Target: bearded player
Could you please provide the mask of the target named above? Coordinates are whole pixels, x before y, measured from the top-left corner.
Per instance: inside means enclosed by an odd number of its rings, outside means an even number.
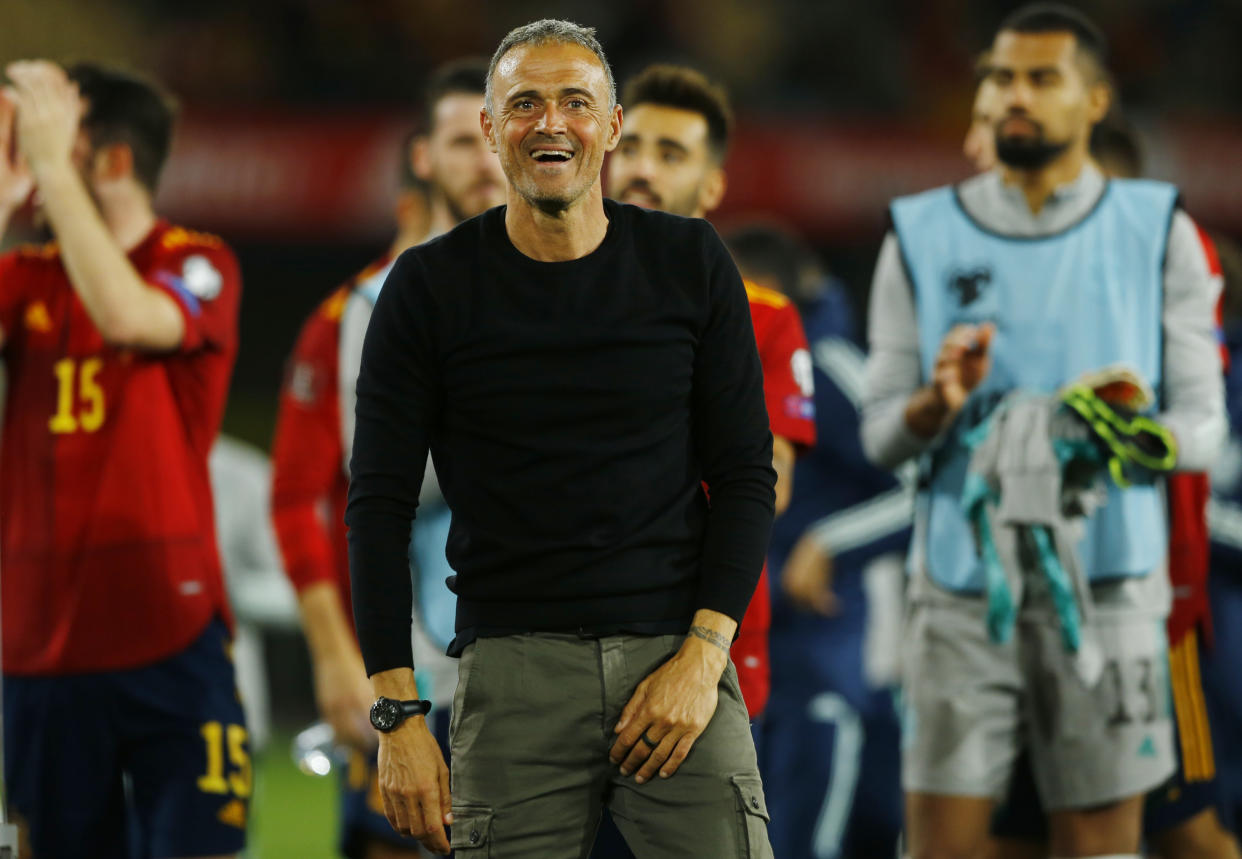
[[[3,568],[4,741],[9,804],[29,840],[23,848],[40,857],[195,857],[231,855],[241,851],[252,783],[247,733],[235,687],[226,604],[215,540],[207,457],[221,419],[237,345],[238,267],[221,240],[170,225],[155,214],[151,202],[170,143],[174,112],[168,97],[145,81],[87,64],[66,71],[49,61],[27,61],[8,65],[9,87],[0,100],[0,225],[5,225],[32,188],[56,242],[0,256],[0,335],[9,378],[0,459],[0,562]],[[138,841],[128,844],[127,816]]]
[[[316,701],[339,741],[355,751],[344,775],[341,850],[350,857],[416,856],[417,842],[398,835],[386,821],[375,775],[375,735],[367,717],[373,698],[352,625],[344,514],[348,477],[345,467],[353,419],[353,390],[364,331],[377,290],[400,252],[451,228],[460,220],[504,201],[504,181],[496,156],[486,149],[478,124],[486,75],[487,61],[464,60],[444,66],[433,75],[425,90],[423,128],[405,152],[404,188],[397,205],[398,234],[384,256],[331,294],[304,325],[285,378],[273,451],[273,516],[287,571],[296,588],[313,667]],[[441,644],[429,639],[431,614],[446,614],[450,631],[454,620],[452,606],[420,604],[420,670],[433,665],[433,680],[456,673]],[[420,513],[443,508],[433,480],[426,480]],[[429,220],[424,216],[423,199],[430,200]],[[439,591],[452,598],[440,577]]]
[[[1217,727],[1208,674],[1218,660],[1210,647],[1212,628],[1208,596],[1209,544],[1207,513],[1209,490],[1208,476],[1200,471],[1172,474],[1164,481],[1169,523],[1168,571],[1172,588],[1171,609],[1166,623],[1177,769],[1166,782],[1149,792],[1144,802],[1143,833],[1150,852],[1161,859],[1238,858],[1240,848],[1221,822],[1224,788],[1217,770],[1224,761],[1214,752],[1213,733]],[[1029,759],[1023,756],[1016,767],[1007,798],[994,816],[992,829],[998,840],[992,851],[997,859],[1045,859],[1047,834],[1042,805],[1034,788]],[[1091,130],[1090,156],[1109,178],[1134,179],[1143,175],[1143,157],[1137,133],[1120,112],[1115,109]],[[1210,275],[1219,279],[1222,275],[1214,244],[1202,229],[1198,230]],[[1228,349],[1223,347],[1222,359],[1228,371]],[[987,78],[975,103],[978,109]]]
[[[704,217],[721,203],[728,183],[724,167],[732,125],[732,113],[725,91],[694,69],[668,65],[649,66],[624,87],[622,102],[626,111],[621,140],[607,167],[607,194],[620,201],[690,217]],[[781,293],[747,282],[747,293],[764,375],[765,398],[773,434],[777,516],[789,505],[796,454],[815,444],[812,366],[801,321],[794,304]],[[732,651],[742,689],[752,720],[762,714],[769,692],[768,635],[770,600],[766,570],[758,585]]]
[[[1003,602],[1009,585],[994,578],[983,598],[980,564],[959,504],[968,450],[959,444],[965,431],[983,420],[1008,389],[1052,390],[1091,368],[1124,361],[1160,383],[1160,421],[1177,441],[1176,467],[1193,471],[1211,460],[1225,424],[1211,314],[1219,287],[1207,269],[1193,224],[1178,206],[1176,189],[1157,183],[1105,179],[1088,158],[1088,134],[1110,105],[1104,40],[1092,23],[1071,7],[1042,3],[1022,8],[1004,21],[992,44],[988,75],[1000,92],[996,142],[1001,168],[961,184],[896,201],[873,287],[864,446],[876,462],[892,465],[927,452],[911,561],[913,607],[904,649],[905,705],[903,765],[912,856],[976,856],[986,837],[988,819],[1021,747],[1029,747],[1039,791],[1049,811],[1052,848],[1056,856],[1137,856],[1143,793],[1173,771],[1172,736],[1163,690],[1166,649],[1163,622],[1168,606],[1163,515],[1155,488],[1118,490],[1087,527],[1094,529],[1079,581],[1084,598],[1050,602],[1061,583],[1020,557],[1009,569],[1031,581],[1021,604]],[[1148,314],[1122,314],[1114,301],[1136,308],[1145,289]],[[1095,612],[1080,640],[1079,610]],[[1124,298],[1108,286],[1127,282]],[[984,625],[987,610],[998,623]]]

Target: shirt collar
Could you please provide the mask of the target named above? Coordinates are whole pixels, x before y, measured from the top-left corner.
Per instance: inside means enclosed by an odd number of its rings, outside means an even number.
[[[1092,206],[1101,192],[1105,181],[1103,174],[1093,163],[1088,161],[1075,179],[1056,187],[1045,202],[1040,215],[1052,208],[1074,207],[1076,202],[1082,206]],[[1019,186],[1005,184],[1000,168],[991,173],[998,194],[1008,203],[1029,213],[1029,209],[1025,196]]]

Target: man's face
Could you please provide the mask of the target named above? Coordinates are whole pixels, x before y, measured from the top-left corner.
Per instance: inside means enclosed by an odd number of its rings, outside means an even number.
[[[701,217],[718,205],[723,192],[723,172],[712,156],[708,139],[708,123],[703,114],[690,110],[647,103],[637,105],[629,111],[619,145],[609,161],[607,185],[609,196],[620,201],[690,217]]]
[[[505,182],[499,161],[480,132],[478,117],[483,104],[483,94],[454,93],[440,98],[433,110],[433,127],[426,139],[423,157],[416,156],[416,169],[420,176],[431,183],[436,193],[441,195],[455,220],[465,220],[505,201]]]
[[[985,78],[979,85],[971,115],[971,123],[963,143],[963,152],[978,171],[983,172],[992,169],[996,163],[995,131],[994,127],[998,113],[998,100],[999,91],[989,78]]]
[[[482,114],[482,127],[512,187],[521,197],[545,212],[559,212],[571,207],[598,182],[605,153],[615,148],[621,129],[621,107],[610,107],[610,93],[604,68],[593,52],[577,44],[519,45],[503,55],[493,77],[493,114]]]
[[[994,127],[998,158],[1003,162],[1016,168],[1037,169],[1051,162],[1072,145],[1085,142],[1093,124],[1102,118],[1108,107],[1108,88],[1102,81],[1089,80],[1084,61],[1080,60],[1075,37],[1066,32],[1028,33],[1002,31],[997,37],[991,51],[988,80],[997,90],[998,115]]]

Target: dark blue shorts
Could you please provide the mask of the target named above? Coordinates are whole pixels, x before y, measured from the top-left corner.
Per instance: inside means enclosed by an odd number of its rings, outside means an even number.
[[[902,818],[902,796],[900,780],[900,728],[892,691],[869,688],[863,675],[861,624],[853,631],[847,617],[810,619],[772,635],[773,683],[765,719],[761,770],[772,819],[768,829],[774,855],[781,857],[895,856]]]
[[[1242,834],[1242,672],[1238,666],[1238,654],[1242,653],[1242,573],[1235,567],[1214,571],[1210,582],[1212,611],[1215,640],[1211,651],[1203,655],[1202,666],[1212,725],[1214,749],[1221,789],[1221,818],[1226,827],[1238,834]]]
[[[243,846],[253,779],[247,733],[236,689],[227,628],[217,619],[184,651],[154,665],[130,670],[49,677],[4,677],[4,751],[10,810],[28,827],[33,854],[43,857],[105,859],[152,859],[237,853]]]
[[[410,849],[413,856],[420,845],[416,840],[398,834],[387,820],[378,784],[377,753],[365,755],[359,752],[352,752],[348,766],[341,769],[341,815],[340,852],[349,859],[364,859],[368,844],[376,842]],[[449,760],[448,739],[448,726],[451,707],[434,707],[428,718],[428,722],[440,746],[446,762]]]

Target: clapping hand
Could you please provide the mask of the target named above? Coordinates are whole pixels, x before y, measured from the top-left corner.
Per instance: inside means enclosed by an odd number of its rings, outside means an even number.
[[[83,111],[83,104],[75,85],[60,66],[46,60],[29,60],[10,63],[5,70],[12,85],[5,90],[6,111],[10,114],[6,136],[11,147],[12,128],[16,130],[18,151],[36,181],[45,170],[70,165]],[[15,111],[15,124],[12,116]]]

